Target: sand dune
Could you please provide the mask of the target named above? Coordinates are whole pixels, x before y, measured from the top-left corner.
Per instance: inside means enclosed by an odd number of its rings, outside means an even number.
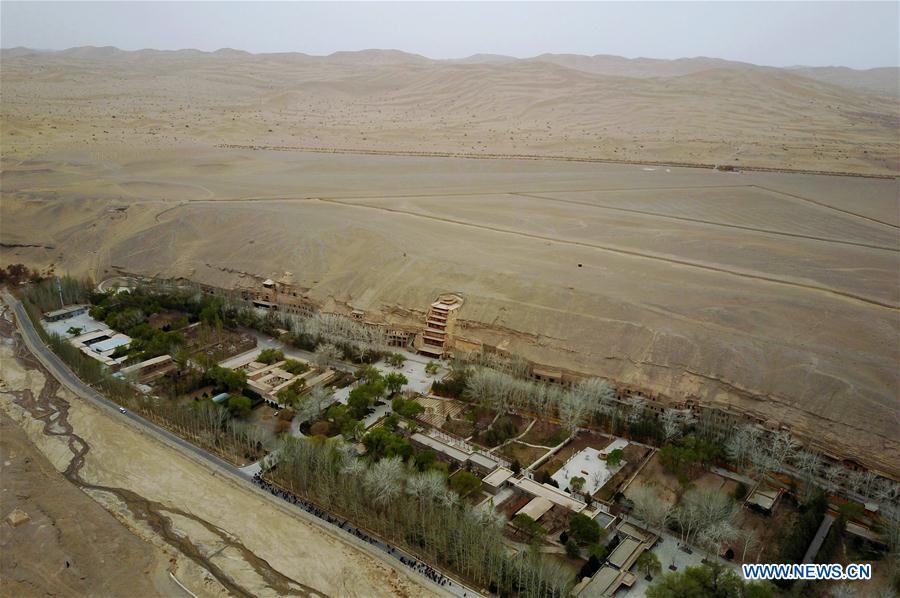
[[[115,143],[159,147],[188,143],[391,151],[425,151],[479,155],[528,155],[636,161],[712,164],[872,174],[896,174],[900,169],[896,100],[834,84],[848,78],[820,75],[833,82],[818,81],[791,71],[710,59],[660,60],[548,55],[522,61],[477,57],[469,61],[439,61],[391,50],[342,52],[323,57],[294,54],[254,55],[230,49],[207,53],[194,50],[129,52],[107,47],[48,52],[3,51],[2,137],[6,154],[31,155],[53,148]],[[868,75],[852,70],[853,79]]]
[[[843,86],[865,92],[894,97],[900,96],[900,68],[894,67],[886,67],[863,70],[856,70],[843,67],[796,67],[788,70],[810,78]]]

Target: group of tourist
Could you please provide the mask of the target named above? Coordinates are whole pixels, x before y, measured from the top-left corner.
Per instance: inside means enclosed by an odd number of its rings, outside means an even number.
[[[398,556],[399,560],[403,563],[419,572],[430,579],[435,583],[442,586],[452,586],[452,582],[440,573],[425,563],[420,562],[415,559]],[[393,553],[393,547],[389,550]]]
[[[354,535],[358,538],[380,548],[401,561],[403,563],[439,585],[448,587],[453,585],[451,580],[428,565],[413,558],[404,556],[393,547],[386,543],[373,537],[350,524],[347,520],[341,519],[290,492],[277,487],[261,477],[260,473],[256,472],[252,479],[255,484],[273,495],[302,508],[311,514]]]

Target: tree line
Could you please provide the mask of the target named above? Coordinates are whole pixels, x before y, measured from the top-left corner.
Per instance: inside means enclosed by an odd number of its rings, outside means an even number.
[[[351,520],[393,543],[400,545],[428,562],[450,569],[462,577],[502,595],[564,597],[569,593],[571,574],[559,564],[543,557],[531,548],[513,555],[501,536],[506,520],[497,512],[470,507],[447,487],[444,476],[436,471],[420,472],[405,465],[399,457],[384,458],[376,462],[358,459],[349,445],[322,440],[289,438],[281,443],[277,465],[266,475],[293,493]]]

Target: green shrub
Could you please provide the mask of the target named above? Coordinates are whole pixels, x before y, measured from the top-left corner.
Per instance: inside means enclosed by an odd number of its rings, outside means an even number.
[[[284,360],[284,354],[281,350],[273,348],[269,348],[262,350],[256,359],[256,361],[270,365],[278,362]]]
[[[569,536],[580,544],[592,544],[598,542],[601,537],[601,528],[597,522],[582,513],[576,513],[570,521],[569,530]]]

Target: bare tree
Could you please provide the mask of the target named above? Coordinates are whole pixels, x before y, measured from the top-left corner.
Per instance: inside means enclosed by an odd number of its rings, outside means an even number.
[[[812,496],[815,491],[818,474],[821,464],[821,460],[818,454],[811,451],[799,451],[794,458],[794,462],[797,469],[803,478],[804,482],[804,491],[803,489],[804,500],[808,500]]]
[[[825,468],[824,475],[825,490],[831,493],[838,493],[842,487],[848,471],[843,465],[837,464],[832,464]]]
[[[693,416],[690,412],[673,409],[666,409],[660,418],[660,420],[665,438],[665,442],[669,442],[676,439],[682,435],[686,427],[694,422]]]
[[[331,343],[324,342],[317,345],[314,354],[314,362],[321,368],[326,368],[335,362],[339,361],[342,357],[342,353],[338,347]]]
[[[893,503],[883,503],[879,505],[879,514],[880,520],[888,546],[892,554],[897,555],[900,551],[900,506]]]
[[[731,540],[737,535],[737,531],[731,520],[721,520],[710,524],[702,528],[698,535],[698,542],[712,554],[719,554],[723,543]]]
[[[740,532],[739,536],[741,540],[742,549],[741,560],[742,563],[746,562],[746,557],[747,553],[760,544],[756,531],[752,529],[747,529]]]
[[[769,462],[770,460],[769,470],[776,471],[784,471],[784,464],[793,461],[799,446],[799,444],[791,435],[788,431],[781,430],[772,435],[769,444]]]
[[[588,378],[581,382],[576,388],[577,392],[584,394],[594,414],[606,417],[611,416],[615,411],[617,404],[617,399],[615,389],[607,382],[598,378]]]
[[[886,478],[879,477],[872,485],[871,497],[878,502],[890,503],[896,501],[900,495],[900,484],[892,481]]]
[[[664,529],[669,520],[672,515],[673,505],[659,497],[652,487],[646,486],[641,486],[634,491],[630,498],[634,506],[633,513],[635,517],[646,523],[650,527],[660,530]]]
[[[590,411],[590,406],[588,397],[584,393],[571,391],[562,394],[558,407],[559,416],[564,426],[570,433],[574,433],[575,430],[581,422]]]
[[[364,485],[375,503],[384,506],[388,504],[401,493],[405,472],[402,460],[398,457],[381,459],[366,471],[364,479]]]
[[[333,401],[333,394],[326,389],[320,386],[315,386],[304,398],[303,396],[295,407],[295,416],[300,423],[311,420],[320,414]]]
[[[872,498],[873,485],[878,478],[877,474],[869,470],[856,470],[849,472],[847,479],[847,489],[865,498]]]
[[[725,451],[728,458],[733,464],[740,468],[745,468],[751,461],[752,457],[758,453],[760,449],[760,441],[761,431],[759,427],[751,424],[745,424],[727,438],[725,445]]]
[[[327,343],[346,345],[359,357],[363,358],[374,352],[386,351],[388,349],[387,334],[385,330],[376,326],[367,326],[349,318],[338,314],[317,313],[311,317],[295,321],[295,328],[300,332],[321,340]]]
[[[646,405],[647,399],[640,395],[636,394],[630,396],[626,399],[627,413],[626,417],[628,422],[632,424],[637,423],[643,417],[644,411]]]
[[[739,510],[737,503],[728,495],[716,489],[702,488],[689,490],[683,497],[681,503],[675,513],[676,519],[682,526],[682,535],[684,542],[693,543],[701,534],[705,534],[705,539],[709,541],[724,538],[726,533],[733,524]]]

